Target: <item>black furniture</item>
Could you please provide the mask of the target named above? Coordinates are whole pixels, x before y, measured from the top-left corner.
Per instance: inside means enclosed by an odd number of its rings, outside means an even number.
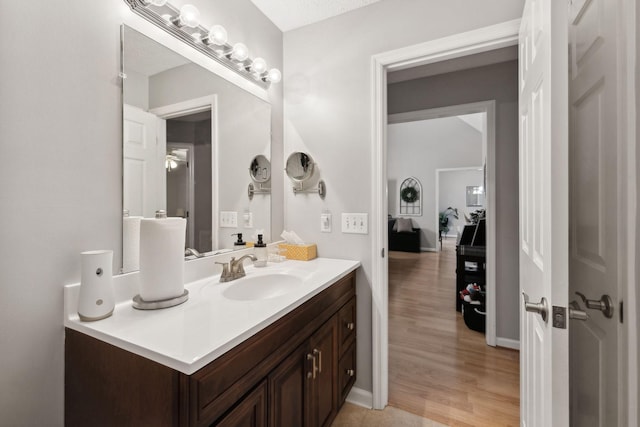
[[[388,251],[420,252],[420,228],[412,227],[413,232],[400,232],[393,230],[396,220],[395,218],[389,218],[388,223]]]
[[[461,312],[462,302],[460,296],[460,292],[466,288],[469,284],[474,283],[479,284],[484,291],[486,284],[486,235],[485,220],[480,220],[478,224],[466,225],[463,230],[456,248],[456,290],[455,294],[456,302],[456,310]]]

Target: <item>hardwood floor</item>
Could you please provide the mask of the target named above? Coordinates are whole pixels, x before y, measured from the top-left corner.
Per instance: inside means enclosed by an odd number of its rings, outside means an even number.
[[[389,405],[450,426],[519,426],[519,352],[512,350],[487,346],[484,334],[468,329],[459,313],[455,311],[455,240],[451,238],[444,241],[444,250],[439,253],[421,253],[389,252]]]

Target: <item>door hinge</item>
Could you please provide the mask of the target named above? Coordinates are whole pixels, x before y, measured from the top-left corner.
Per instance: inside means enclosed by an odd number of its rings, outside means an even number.
[[[381,257],[384,258],[385,256],[385,248],[382,248],[381,253]]]

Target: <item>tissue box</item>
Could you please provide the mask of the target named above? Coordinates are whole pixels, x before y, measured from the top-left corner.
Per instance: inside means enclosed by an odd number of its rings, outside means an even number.
[[[311,260],[317,257],[317,248],[316,244],[295,245],[291,244],[279,244],[279,248],[281,249],[281,254],[285,256],[288,259],[295,260],[299,260],[306,261]]]

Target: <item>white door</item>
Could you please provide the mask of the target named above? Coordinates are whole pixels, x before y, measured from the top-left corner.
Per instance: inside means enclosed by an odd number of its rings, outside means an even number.
[[[552,306],[567,307],[568,283],[568,143],[567,2],[560,0],[527,0],[521,24],[519,48],[520,52],[519,100],[520,106],[520,282],[523,299],[520,312],[521,366],[521,425],[533,427],[566,427],[569,422],[568,330],[552,327]],[[524,310],[525,294],[530,300],[529,312]]]
[[[162,135],[165,121],[152,114],[128,105],[124,105],[123,136],[123,208],[129,211],[129,216],[143,216],[149,218],[153,218],[157,209],[166,209],[165,181],[165,155],[166,151],[164,139],[159,139],[158,134]]]
[[[586,321],[572,320],[569,325],[570,336],[571,414],[571,425],[581,427],[626,425],[623,409],[626,405],[626,375],[619,374],[625,365],[623,356],[625,343],[620,309],[627,269],[626,250],[626,187],[628,181],[626,163],[626,135],[624,128],[626,84],[620,70],[624,70],[625,14],[620,0],[571,0],[569,9],[570,73],[569,77],[570,121],[570,272],[569,281],[570,295],[590,317]],[[586,302],[577,292],[590,301]]]

